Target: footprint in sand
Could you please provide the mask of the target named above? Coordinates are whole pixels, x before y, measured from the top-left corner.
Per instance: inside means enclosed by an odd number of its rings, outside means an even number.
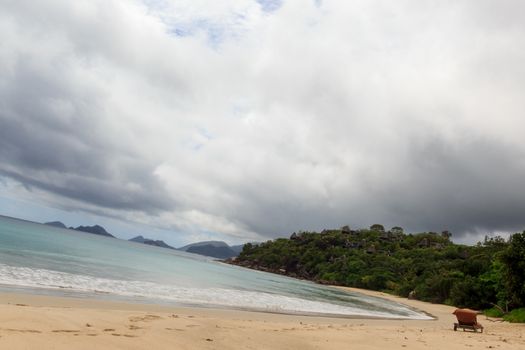
[[[148,322],[150,321],[162,319],[162,317],[155,315],[147,315],[143,316],[138,316],[130,317],[129,320],[131,322]]]
[[[38,330],[28,329],[0,329],[1,330],[3,330],[11,332],[31,333],[42,333],[42,332]]]

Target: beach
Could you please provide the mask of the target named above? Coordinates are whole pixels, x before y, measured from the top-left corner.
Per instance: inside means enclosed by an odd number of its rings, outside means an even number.
[[[393,349],[397,348],[420,349],[465,349],[469,348],[518,349],[525,348],[525,325],[507,323],[481,316],[477,319],[486,327],[484,333],[454,332],[452,328],[454,320],[453,307],[405,299],[378,292],[350,289],[350,290],[397,301],[435,316],[435,320],[398,320],[314,317],[203,308],[193,308],[114,302],[97,300],[15,293],[0,293],[0,349],[133,349],[333,349]]]

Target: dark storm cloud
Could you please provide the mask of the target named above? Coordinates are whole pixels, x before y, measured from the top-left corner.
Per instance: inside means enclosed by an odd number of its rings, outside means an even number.
[[[0,152],[0,174],[46,194],[46,204],[98,213],[174,228],[200,238],[211,232],[240,239],[261,239],[285,235],[298,230],[317,230],[349,224],[355,228],[383,222],[387,227],[399,225],[410,231],[451,229],[458,239],[470,233],[510,232],[525,229],[525,148],[523,141],[525,102],[525,25],[520,16],[525,5],[520,1],[467,1],[457,2],[417,1],[295,2],[287,1],[153,1],[80,1],[8,2],[0,15]],[[220,40],[210,44],[210,32],[228,33]],[[173,28],[188,27],[185,36],[172,35]]]
[[[174,201],[166,196],[162,183],[153,175],[154,165],[134,154],[105,144],[105,139],[114,137],[103,130],[96,131],[92,125],[83,128],[83,118],[90,120],[88,116],[77,115],[77,119],[67,128],[57,122],[53,123],[55,117],[43,108],[35,106],[24,106],[23,113],[16,110],[9,111],[17,118],[4,117],[0,111],[0,173],[18,180],[26,185],[36,187],[65,197],[83,201],[103,207],[140,210],[151,212],[173,208]],[[92,118],[90,123],[97,123],[96,118]],[[32,104],[34,100],[28,100],[27,104]]]
[[[120,116],[107,111],[105,107],[107,91],[98,90],[87,82],[80,80],[74,65],[82,65],[82,60],[67,57],[45,62],[39,62],[38,52],[17,52],[17,62],[4,70],[0,94],[0,173],[13,178],[28,186],[39,188],[54,194],[108,208],[140,210],[152,213],[173,208],[174,201],[166,195],[162,184],[153,173],[156,164],[139,154],[134,143],[124,144],[121,133],[127,127],[124,123],[121,128],[112,128],[106,121]],[[37,44],[29,41],[26,45]]]
[[[420,230],[428,230],[451,229],[459,234],[465,232],[481,230],[487,232],[524,230],[522,215],[525,210],[522,185],[525,174],[525,151],[502,141],[484,138],[459,141],[452,143],[428,134],[428,139],[412,141],[409,157],[412,163],[406,170],[405,179],[394,188],[386,189],[384,199],[390,207],[392,217],[402,217],[408,226]]]
[[[381,223],[388,227],[400,225],[412,232],[452,230],[456,239],[467,233],[490,234],[494,232],[517,232],[525,229],[523,214],[525,210],[523,183],[525,176],[525,152],[503,142],[487,139],[451,143],[428,133],[423,139],[411,139],[406,163],[401,162],[396,170],[378,160],[378,172],[363,173],[359,180],[353,183],[362,190],[357,194],[350,193],[345,189],[325,195],[311,197],[307,200],[297,197],[293,200],[292,195],[281,192],[277,198],[267,198],[266,193],[276,193],[269,185],[243,192],[248,201],[238,215],[244,218],[255,231],[271,236],[282,236],[301,229],[306,230],[339,227],[347,223],[356,228],[367,227],[374,223]],[[305,172],[304,177],[313,176],[310,172]],[[336,175],[344,177],[346,172]]]

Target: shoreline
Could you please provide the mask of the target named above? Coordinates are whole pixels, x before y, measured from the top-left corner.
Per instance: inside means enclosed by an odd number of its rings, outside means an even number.
[[[435,320],[404,320],[357,318],[340,318],[266,313],[249,311],[157,305],[64,297],[35,295],[20,293],[0,293],[0,348],[13,350],[30,348],[66,350],[71,349],[211,349],[328,349],[348,348],[352,343],[362,349],[402,348],[421,349],[441,349],[444,345],[451,350],[473,347],[515,349],[525,346],[525,325],[502,322],[482,316],[478,319],[485,327],[485,333],[454,332],[452,326],[455,319],[451,313],[455,307],[406,299],[383,293],[352,288],[340,287],[346,290],[395,301],[435,316]]]
[[[389,299],[372,291],[362,289],[337,286],[326,286],[332,288],[345,290],[351,293],[355,292],[365,296],[379,298],[395,302],[417,313],[430,317],[430,319],[420,318],[391,317],[374,315],[360,314],[344,314],[298,311],[288,311],[284,310],[280,311],[262,308],[258,309],[254,308],[207,304],[190,304],[180,303],[144,298],[134,298],[108,293],[93,293],[69,290],[70,289],[38,288],[14,286],[0,284],[0,295],[9,295],[19,298],[25,296],[29,297],[44,298],[49,297],[49,301],[56,297],[59,300],[69,300],[75,305],[81,307],[84,305],[83,300],[89,300],[90,305],[99,301],[106,305],[111,304],[123,306],[128,305],[129,308],[135,305],[141,309],[145,306],[150,306],[168,309],[188,308],[193,309],[227,310],[245,312],[264,313],[282,315],[312,317],[344,319],[368,319],[391,320],[431,320],[436,317],[427,312],[406,304],[399,300]]]

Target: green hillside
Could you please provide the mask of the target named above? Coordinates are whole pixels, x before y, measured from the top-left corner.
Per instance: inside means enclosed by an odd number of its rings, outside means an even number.
[[[486,309],[497,305],[503,309],[523,307],[525,300],[525,232],[514,235],[507,241],[500,237],[488,238],[474,246],[459,245],[450,241],[450,232],[405,234],[402,228],[395,227],[387,231],[381,225],[375,224],[370,229],[352,230],[347,227],[334,230],[325,230],[321,233],[311,232],[293,233],[289,239],[282,238],[258,244],[247,244],[233,264],[329,284],[379,290],[427,301],[477,309]]]

